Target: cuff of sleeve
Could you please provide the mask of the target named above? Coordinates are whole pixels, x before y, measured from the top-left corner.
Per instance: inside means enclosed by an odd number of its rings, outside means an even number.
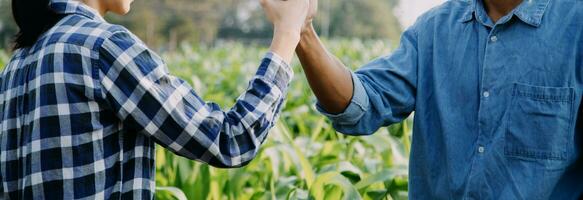
[[[341,113],[337,114],[333,114],[329,113],[323,109],[319,103],[315,104],[318,111],[329,118],[335,123],[343,125],[352,125],[356,124],[369,109],[369,99],[365,89],[360,79],[356,75],[355,73],[351,72],[354,90],[352,99],[348,107]]]
[[[269,81],[277,86],[280,90],[284,91],[286,89],[293,78],[294,74],[293,70],[288,63],[287,63],[278,55],[272,52],[268,52],[265,56],[256,74],[256,76]]]

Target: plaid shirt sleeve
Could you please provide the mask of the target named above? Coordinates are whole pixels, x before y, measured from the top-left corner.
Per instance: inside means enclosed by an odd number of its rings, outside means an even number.
[[[281,109],[289,83],[293,75],[293,71],[280,57],[269,52],[262,61],[256,74],[250,82],[248,88],[238,99],[234,107],[224,112],[217,104],[204,102],[186,82],[169,74],[167,68],[161,58],[149,49],[129,31],[125,30],[115,33],[104,41],[100,49],[101,91],[104,98],[122,121],[125,130],[135,130],[154,138],[159,144],[177,154],[194,160],[198,160],[217,167],[240,167],[251,161],[257,153],[259,147],[265,139],[269,130],[274,124]]]

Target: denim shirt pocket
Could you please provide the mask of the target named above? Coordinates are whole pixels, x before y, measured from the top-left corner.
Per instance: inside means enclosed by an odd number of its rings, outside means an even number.
[[[505,137],[505,153],[507,156],[530,159],[557,160],[565,160],[567,156],[568,137],[573,125],[573,106],[575,91],[573,88],[565,87],[545,87],[528,85],[519,83],[514,84],[512,100],[508,111],[507,126]]]

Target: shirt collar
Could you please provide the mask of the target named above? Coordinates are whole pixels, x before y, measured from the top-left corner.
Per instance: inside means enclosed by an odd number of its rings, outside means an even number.
[[[84,16],[94,20],[103,21],[105,21],[98,13],[96,10],[86,5],[79,1],[75,0],[50,0],[49,5],[50,8],[54,11],[59,14],[76,14]]]
[[[551,0],[525,0],[513,11],[513,15],[517,16],[520,20],[532,26],[539,27],[542,21],[543,16]],[[462,16],[461,22],[468,22],[476,18],[476,14],[478,13],[478,9],[483,9],[483,6],[477,4],[482,3],[482,0],[468,0],[470,4],[467,8],[466,12]]]

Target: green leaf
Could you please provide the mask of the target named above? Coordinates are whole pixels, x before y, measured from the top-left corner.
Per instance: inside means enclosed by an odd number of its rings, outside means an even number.
[[[336,172],[329,172],[324,174],[320,174],[310,189],[310,194],[313,198],[317,200],[322,200],[327,198],[325,192],[327,186],[335,186],[340,188],[343,194],[343,200],[357,200],[362,199],[359,193],[355,187],[345,177],[340,174]],[[337,195],[336,193],[331,195]]]
[[[178,188],[174,187],[156,187],[156,190],[161,192],[165,192],[169,193],[174,197],[179,200],[188,200],[188,199],[184,193],[183,192],[183,191]]]
[[[366,195],[372,199],[373,200],[381,200],[385,198],[388,194],[389,193],[385,190],[371,190],[366,192]]]
[[[377,183],[381,182],[379,183],[390,181],[392,181],[395,177],[407,175],[407,170],[405,169],[401,169],[397,168],[395,169],[389,169],[381,170],[383,171],[368,176],[363,179],[354,186],[359,189],[363,189],[371,185]]]
[[[315,176],[311,165],[304,155],[301,151],[300,148],[295,145],[294,141],[291,137],[286,127],[283,123],[279,123],[275,126],[278,127],[281,131],[281,133],[285,135],[288,140],[289,143],[293,148],[299,159],[303,174],[309,188],[311,187],[311,183],[315,180]]]

